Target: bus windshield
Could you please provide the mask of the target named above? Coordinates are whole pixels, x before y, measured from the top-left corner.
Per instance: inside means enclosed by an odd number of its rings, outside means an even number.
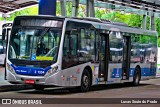
[[[8,55],[9,59],[27,60],[38,61],[44,61],[42,60],[49,61],[56,61],[58,52],[59,45],[61,33],[61,29],[57,28],[45,27],[40,28],[30,27],[14,27],[12,30],[12,32],[9,47],[9,51]]]

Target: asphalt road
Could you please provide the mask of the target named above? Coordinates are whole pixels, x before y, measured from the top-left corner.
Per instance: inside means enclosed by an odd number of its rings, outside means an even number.
[[[77,89],[73,88],[68,88],[54,87],[46,88],[45,90],[41,91],[37,91],[33,89],[23,90],[13,91],[5,92],[1,92],[0,94],[0,98],[160,98],[160,82],[159,84],[160,79],[151,79],[153,80],[148,80],[148,84],[147,81],[143,82],[140,86],[134,87],[130,85],[126,84],[121,84],[107,85],[103,85],[93,86],[90,92],[84,93],[79,92]]]
[[[4,79],[4,67],[0,66],[0,86],[5,85],[10,85],[10,83],[9,83],[5,80]]]
[[[160,80],[158,77],[157,79],[153,79],[145,81],[142,81],[140,86],[134,87],[129,84],[121,84],[107,85],[103,85],[93,86],[91,90],[92,91],[90,91],[86,93],[80,93],[77,89],[73,88],[64,88],[56,87],[58,88],[53,87],[47,88],[43,91],[37,91],[33,89],[23,90],[14,91],[0,92],[0,98],[160,98]],[[56,104],[52,105],[46,105],[45,106],[46,107],[52,106],[53,107],[61,106],[62,107],[78,107],[82,106],[89,107],[104,107],[108,106],[117,107],[117,106],[122,107],[129,107],[127,106],[134,107],[142,107],[140,106],[149,107],[159,107],[160,105],[158,104],[144,104],[146,105],[138,104],[112,104],[108,105],[104,104],[89,104],[91,105],[85,104],[75,104],[77,105],[69,104],[64,104],[58,105],[60,104]],[[17,107],[22,106],[22,105],[15,105],[15,107]],[[38,107],[41,107],[45,105],[42,105],[38,105]],[[7,105],[9,107],[11,106],[14,107],[14,105]],[[5,105],[1,105],[0,106],[5,107],[7,106]],[[28,106],[27,105],[23,105],[23,106],[24,107]],[[37,107],[36,105],[32,106],[33,107]]]

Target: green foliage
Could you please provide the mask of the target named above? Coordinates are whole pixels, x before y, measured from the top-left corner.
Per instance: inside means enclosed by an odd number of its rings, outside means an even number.
[[[16,16],[25,15],[37,15],[38,13],[38,6],[32,6],[34,7],[27,8],[23,10],[15,12],[10,15],[10,18],[5,19],[8,21],[13,21]],[[4,20],[4,18],[0,18],[0,20]]]
[[[56,15],[58,16],[62,15],[61,14],[60,2],[57,2],[56,9]]]
[[[79,8],[78,13],[79,11],[78,17],[86,17],[86,6],[84,5],[79,5]]]
[[[158,47],[160,47],[160,37],[158,40]]]
[[[160,18],[156,18],[156,31],[158,32],[159,38],[160,36]],[[160,44],[159,43],[159,45],[160,45]]]
[[[66,2],[66,8],[67,16],[71,17],[72,9],[72,3],[70,2]],[[57,2],[56,10],[56,14],[57,16],[61,16],[61,6],[60,2]]]
[[[71,18],[72,13],[71,15],[72,11],[72,2],[67,2],[66,4],[67,12],[67,16],[70,16]]]

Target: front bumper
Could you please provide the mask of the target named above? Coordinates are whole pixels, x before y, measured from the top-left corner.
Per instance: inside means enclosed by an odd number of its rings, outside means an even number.
[[[42,85],[48,85],[61,86],[65,86],[65,85],[61,79],[61,72],[59,71],[54,74],[51,74],[53,75],[47,77],[43,76],[32,76],[20,75],[14,74],[8,70],[7,71],[7,78],[8,82],[15,83],[25,84],[25,80],[34,80],[35,82],[35,84]]]

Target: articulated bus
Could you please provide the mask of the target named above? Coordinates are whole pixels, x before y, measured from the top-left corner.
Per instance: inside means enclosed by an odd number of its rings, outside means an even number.
[[[157,31],[149,31],[127,26],[126,24],[121,23],[102,20],[94,18],[75,18],[48,16],[19,16],[15,18],[12,29],[8,44],[7,51],[6,79],[11,83],[30,84],[36,89],[39,90],[43,90],[47,86],[77,87],[83,92],[89,91],[91,86],[99,84],[105,84],[122,83],[129,82],[134,85],[139,85],[140,80],[144,80],[154,78],[156,74],[157,50]]]

